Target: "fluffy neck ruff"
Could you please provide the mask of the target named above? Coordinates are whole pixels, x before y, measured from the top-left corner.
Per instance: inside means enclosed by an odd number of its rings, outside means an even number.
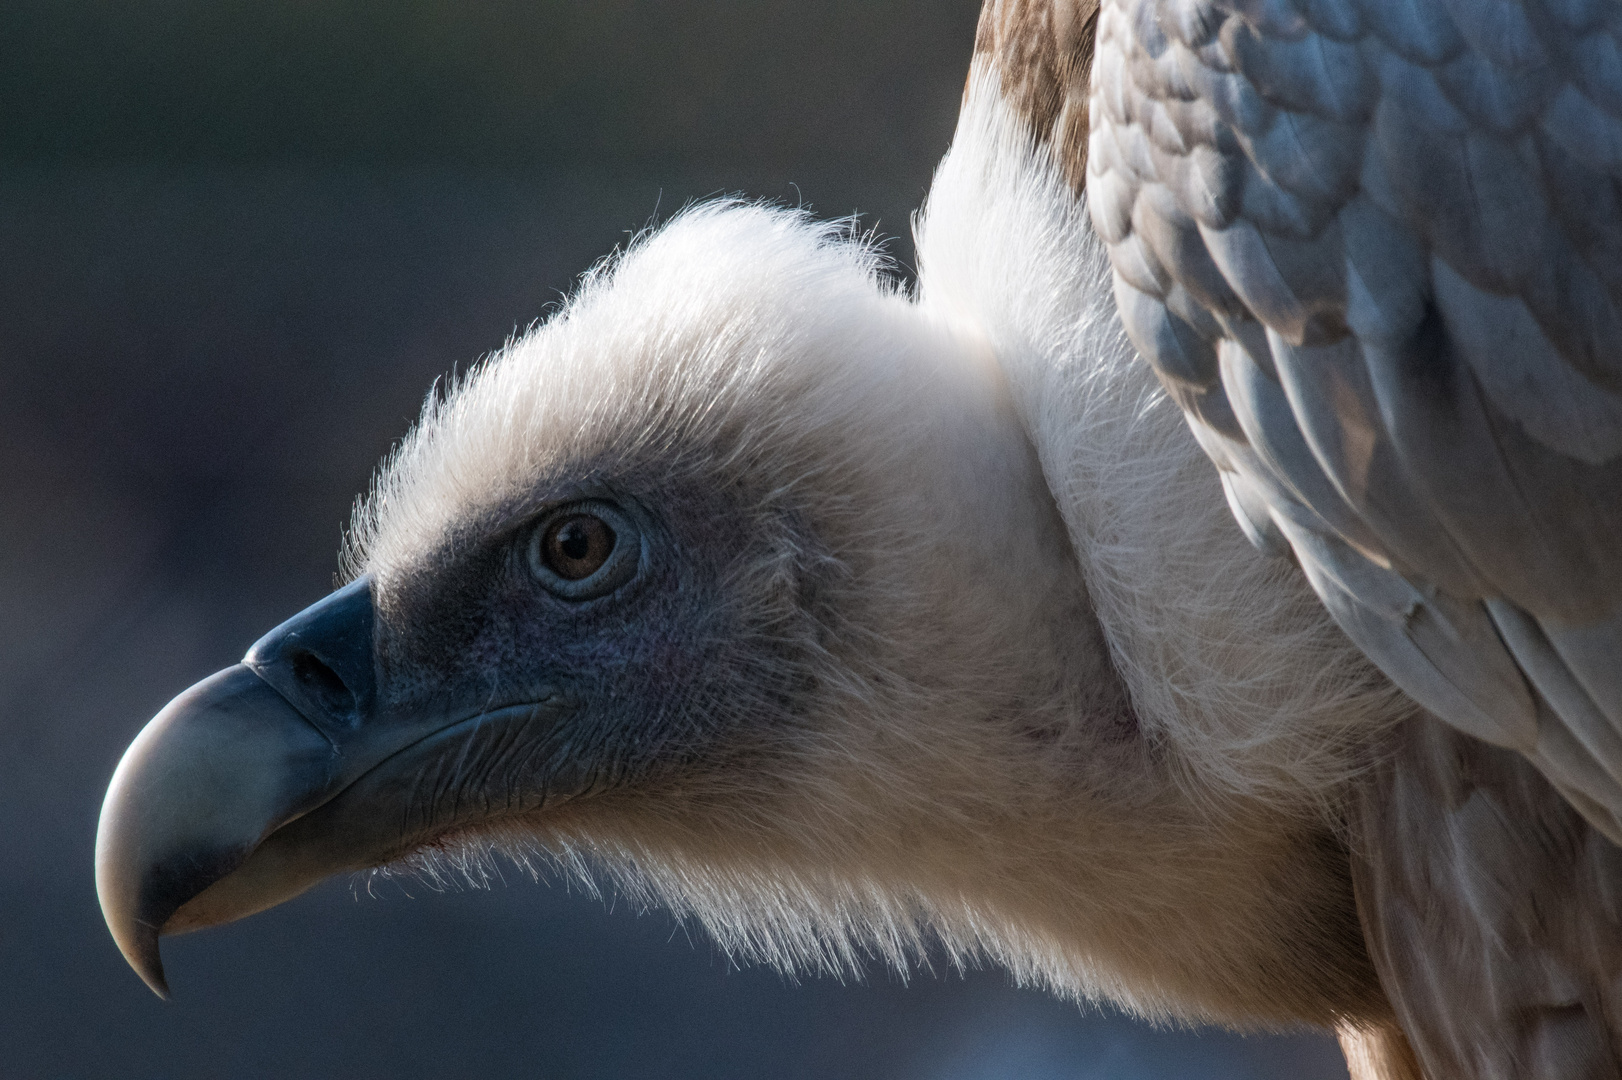
[[[973,327],[992,344],[1064,518],[1113,657],[1144,728],[1166,749],[1180,782],[1195,799],[1259,798],[1309,813],[1314,804],[1333,815],[1346,781],[1368,764],[1361,749],[1413,708],[1338,630],[1293,564],[1256,552],[1232,519],[1215,470],[1127,338],[1116,315],[1109,263],[1086,212],[1053,157],[1003,99],[995,69],[980,59],[972,72],[953,147],[940,167],[917,227],[921,306]]]
[[[995,78],[978,69],[918,232],[922,282],[915,302],[886,287],[866,250],[792,215],[745,207],[689,213],[592,277],[566,309],[432,407],[363,510],[351,559],[386,584],[553,477],[590,468],[613,484],[723,491],[743,529],[783,521],[782,539],[727,580],[779,613],[752,623],[809,689],[793,712],[748,724],[700,765],[489,828],[434,855],[473,870],[489,844],[597,877],[703,923],[727,950],[785,966],[849,970],[873,953],[901,966],[944,954],[953,963],[998,962],[1020,979],[1080,998],[1106,997],[1144,1014],[1260,1025],[1370,1018],[1385,1008],[1363,946],[1334,819],[1356,737],[1392,716],[1399,700],[1337,632],[1291,569],[1252,552],[1228,515],[1211,468],[1118,330],[1101,252],[1063,178],[998,96]],[[835,567],[813,590],[821,616],[801,620],[808,563]]]

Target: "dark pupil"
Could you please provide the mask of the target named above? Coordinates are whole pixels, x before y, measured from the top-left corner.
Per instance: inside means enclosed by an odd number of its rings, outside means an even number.
[[[559,535],[559,547],[565,556],[573,560],[584,559],[590,549],[590,537],[587,526],[577,520],[566,523]]]
[[[568,580],[578,580],[589,576],[601,567],[614,549],[615,535],[605,522],[595,516],[582,514],[573,516],[555,524],[548,530],[545,545],[547,561],[553,571]]]

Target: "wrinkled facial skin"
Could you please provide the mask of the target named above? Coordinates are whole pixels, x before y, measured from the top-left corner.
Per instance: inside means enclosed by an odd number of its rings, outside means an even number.
[[[689,485],[622,484],[557,487],[522,506],[487,516],[478,536],[454,539],[413,567],[380,575],[375,583],[376,653],[381,689],[390,713],[512,718],[481,731],[475,719],[457,752],[438,755],[418,774],[409,813],[423,816],[408,832],[420,844],[438,830],[536,810],[550,798],[571,798],[620,787],[697,762],[746,714],[758,718],[768,702],[779,717],[794,713],[782,652],[790,644],[748,624],[774,599],[750,594],[749,564],[770,563],[785,537],[769,537],[733,499]],[[531,569],[529,554],[534,535],[563,509],[594,499],[618,509],[640,535],[617,536],[617,544],[640,544],[635,574],[605,595],[571,600],[549,590]],[[808,590],[797,580],[787,596],[789,622],[810,618],[797,602]],[[513,706],[552,702],[544,724]],[[796,536],[793,550],[809,546]],[[746,687],[752,700],[736,700]]]
[[[766,539],[753,534],[738,507],[710,492],[667,490],[640,500],[620,488],[598,487],[549,492],[536,511],[501,514],[501,522],[470,541],[454,541],[409,570],[378,579],[376,590],[378,673],[393,712],[487,714],[515,705],[554,699],[565,707],[550,730],[514,733],[522,744],[507,746],[495,741],[469,750],[479,757],[461,764],[467,789],[486,791],[502,773],[528,773],[525,786],[559,763],[570,762],[579,774],[552,780],[560,796],[617,786],[700,755],[739,710],[727,700],[741,669],[754,669],[756,687],[780,695],[787,688],[759,686],[767,667],[740,653],[736,643],[758,637],[744,633],[744,598],[728,597],[722,580]],[[636,573],[604,596],[581,600],[559,597],[537,580],[527,556],[533,534],[551,518],[551,511],[590,498],[609,502],[631,519],[641,536],[619,536],[617,544],[641,544]]]

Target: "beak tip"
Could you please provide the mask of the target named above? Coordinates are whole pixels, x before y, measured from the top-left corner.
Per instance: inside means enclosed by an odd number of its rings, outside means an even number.
[[[149,965],[142,965],[136,966],[136,971],[149,988],[162,1000],[171,1000],[171,993],[163,971],[161,962],[154,951],[153,957]]]
[[[148,987],[161,999],[169,1000],[171,995],[164,971],[159,942],[160,930],[146,922],[136,921],[131,925],[123,926],[123,933],[114,932],[115,940],[125,959]]]
[[[230,912],[205,921],[171,922],[182,907],[241,866],[265,834],[289,814],[289,788],[296,797],[312,786],[299,773],[262,767],[279,756],[299,766],[314,758],[323,763],[315,778],[323,780],[327,740],[273,688],[240,664],[201,681],[168,704],[139,734],[119,763],[110,782],[98,825],[95,860],[96,889],[106,923],[122,954],[149,987],[162,998],[170,997],[158,944],[163,929],[193,929],[239,916]]]

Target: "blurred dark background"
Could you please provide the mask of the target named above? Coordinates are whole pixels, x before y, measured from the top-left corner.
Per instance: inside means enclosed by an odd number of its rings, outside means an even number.
[[[159,1003],[123,965],[96,912],[90,860],[100,794],[127,740],[176,690],[237,658],[259,633],[328,590],[349,505],[438,374],[475,359],[544,314],[577,273],[636,229],[697,197],[739,191],[849,215],[891,235],[905,273],[907,223],[948,140],[967,62],[978,0],[687,0],[6,0],[0,7],[0,826],[0,1077],[928,1078],[1345,1077],[1328,1039],[1161,1031],[1012,988],[998,971],[900,981],[878,968],[858,986],[732,967],[705,941],[669,919],[522,880],[483,894],[385,886],[376,897],[342,880],[250,921],[167,945],[175,1002]]]

